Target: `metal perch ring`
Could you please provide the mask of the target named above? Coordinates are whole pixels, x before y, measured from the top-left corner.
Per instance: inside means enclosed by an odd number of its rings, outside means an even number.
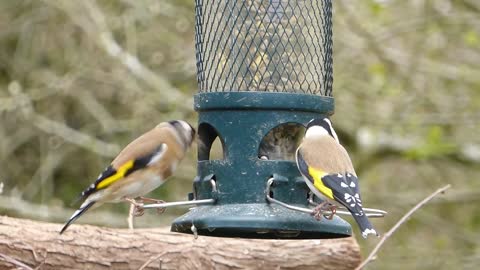
[[[274,177],[268,179],[265,192],[267,201],[271,203],[275,203],[289,209],[306,213],[310,214],[314,213],[312,209],[301,207],[291,205],[275,199],[270,196],[271,188],[274,181]],[[382,210],[369,208],[363,208],[365,213],[367,217],[378,218],[383,217],[388,213]],[[347,215],[351,215],[351,213],[347,211],[345,207],[337,207],[343,210],[337,210],[335,214]],[[316,205],[311,195],[308,200],[310,205]],[[332,214],[331,211],[324,211],[323,214],[327,216]]]
[[[152,204],[148,204],[143,206],[144,209],[158,208],[162,208],[178,206],[200,205],[214,204],[217,201],[214,199],[201,199],[201,200],[181,201],[175,202],[171,202]],[[212,192],[217,192],[216,184],[214,180],[212,179],[211,178],[210,182],[212,186]]]

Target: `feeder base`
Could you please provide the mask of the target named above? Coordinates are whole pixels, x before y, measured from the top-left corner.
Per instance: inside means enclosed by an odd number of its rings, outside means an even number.
[[[251,203],[253,204],[234,204],[205,206],[201,206],[193,208],[186,214],[173,221],[171,228],[171,232],[192,233],[191,228],[193,223],[197,230],[199,235],[232,237],[255,238],[263,238],[273,239],[277,238],[300,239],[315,239],[349,237],[352,233],[350,224],[335,215],[332,220],[322,219],[318,221],[308,214],[287,209],[281,206],[270,204]]]

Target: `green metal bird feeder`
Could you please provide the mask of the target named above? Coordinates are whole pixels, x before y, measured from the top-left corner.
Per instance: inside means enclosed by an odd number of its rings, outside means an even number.
[[[210,205],[199,205],[174,221],[170,229],[176,232],[191,233],[193,228],[201,235],[264,238],[330,238],[351,236],[351,226],[337,215],[331,220],[324,219],[317,221],[307,213],[288,209],[278,204],[270,203],[268,198],[273,198],[289,205],[306,208],[309,204],[309,190],[297,169],[293,158],[307,122],[313,118],[331,115],[334,111],[334,101],[332,97],[332,1],[245,0],[211,1],[196,0],[196,51],[199,92],[195,97],[194,107],[199,114],[198,173],[193,184],[192,200],[215,202]],[[210,150],[217,137],[223,146],[223,159],[213,161],[210,157]]]

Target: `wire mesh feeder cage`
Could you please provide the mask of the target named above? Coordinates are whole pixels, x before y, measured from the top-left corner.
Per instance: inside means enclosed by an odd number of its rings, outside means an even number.
[[[194,181],[194,191],[190,199],[215,201],[212,205],[197,206],[173,222],[171,231],[191,233],[193,228],[203,235],[253,237],[258,238],[321,238],[351,236],[351,226],[336,215],[333,220],[317,221],[307,213],[291,210],[271,202],[268,198],[303,207],[309,206],[309,191],[293,160],[296,149],[303,135],[304,125],[313,118],[333,114],[334,104],[332,96],[332,1],[245,0],[213,1],[196,0],[196,51],[199,92],[195,97],[195,108],[199,113],[199,124],[198,175]],[[211,160],[210,155],[212,144],[217,137],[220,141],[223,149],[223,159]]]
[[[332,92],[332,17],[330,1],[310,1],[304,0],[290,1],[284,0],[208,1],[196,0],[196,44],[199,92],[226,92],[251,91],[301,93],[316,95],[331,96]]]

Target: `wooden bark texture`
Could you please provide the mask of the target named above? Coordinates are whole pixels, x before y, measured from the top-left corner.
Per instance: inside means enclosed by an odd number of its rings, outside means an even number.
[[[352,238],[316,240],[269,240],[213,237],[199,236],[197,240],[191,235],[168,232],[167,228],[151,229],[113,229],[84,225],[73,225],[62,236],[58,233],[62,225],[0,216],[0,269],[23,269],[12,264],[12,258],[34,269],[196,269],[298,269],[333,270],[354,269],[361,261],[358,243]]]

